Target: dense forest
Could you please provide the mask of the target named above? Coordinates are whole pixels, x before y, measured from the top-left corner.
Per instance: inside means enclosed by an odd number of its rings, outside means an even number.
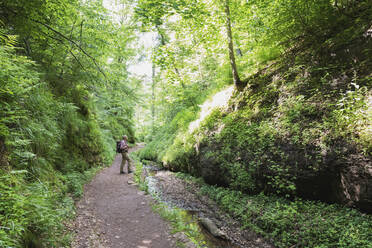
[[[0,0],[0,247],[69,247],[72,233],[64,225],[74,216],[74,201],[83,195],[83,186],[100,168],[110,165],[115,155],[115,142],[125,133],[131,143],[145,142],[146,146],[135,157],[142,161],[155,161],[167,169],[203,180],[203,193],[216,201],[222,209],[239,220],[243,228],[248,228],[268,239],[277,247],[371,247],[372,211],[372,0],[140,0],[135,1],[71,0]],[[138,76],[128,70],[131,65],[146,59],[151,61],[152,73],[149,78]],[[154,37],[151,49],[144,49],[138,42],[145,33]],[[104,5],[111,1],[116,7],[113,11]]]
[[[1,166],[0,171],[0,247],[25,247],[37,237],[45,242],[45,247],[60,247],[68,239],[62,222],[73,214],[73,198],[82,195],[82,184],[97,167],[110,164],[113,157],[115,140],[125,133],[134,141],[134,132],[132,119],[139,83],[135,78],[131,78],[127,71],[127,62],[136,52],[131,43],[135,37],[133,25],[124,12],[114,18],[103,6],[101,1],[63,1],[26,0],[22,1],[0,1],[1,25],[1,50],[0,131]]]

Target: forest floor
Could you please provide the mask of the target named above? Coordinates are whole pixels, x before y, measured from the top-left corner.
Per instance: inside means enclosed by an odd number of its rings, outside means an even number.
[[[175,247],[175,242],[170,233],[169,225],[159,216],[153,212],[151,206],[152,198],[140,191],[132,184],[133,180],[133,174],[119,174],[119,169],[121,161],[121,155],[118,153],[111,167],[103,169],[90,183],[85,186],[84,195],[82,199],[76,205],[77,211],[77,215],[70,228],[75,232],[75,237],[72,243],[72,248],[125,248],[166,248]],[[130,153],[142,147],[131,148]]]

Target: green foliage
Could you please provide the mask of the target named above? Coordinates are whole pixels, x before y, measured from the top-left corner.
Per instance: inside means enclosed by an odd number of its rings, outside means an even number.
[[[66,191],[70,194],[76,199],[76,198],[80,198],[83,194],[83,188],[84,184],[90,181],[94,176],[101,168],[100,167],[96,167],[85,171],[82,173],[76,172],[72,172],[65,175],[63,181],[64,181],[67,188]]]
[[[52,182],[44,182],[38,181],[29,184],[26,179],[29,172],[22,170],[13,170],[8,172],[0,171],[0,211],[2,214],[0,217],[1,224],[0,235],[0,245],[3,247],[41,247],[43,243],[47,246],[66,245],[68,240],[62,223],[67,217],[71,217],[73,213],[73,203],[72,199],[61,194],[62,185],[57,181],[57,185]]]
[[[134,180],[139,186],[140,190],[144,191],[148,193],[148,188],[147,184],[145,180],[143,164],[140,161],[138,156],[138,152],[132,152],[130,155],[131,158],[134,163],[135,167],[134,176]]]
[[[366,86],[361,87],[355,83],[351,83],[350,89],[341,95],[341,98],[338,100],[337,107],[332,113],[331,119],[330,123],[334,129],[336,134],[345,137],[351,137],[355,143],[356,143],[361,147],[360,149],[367,155],[372,153],[372,142],[370,138],[370,134],[368,126],[371,125],[371,118],[372,110],[370,106],[368,106],[368,102],[371,96]]]
[[[301,186],[303,176],[327,174],[340,164],[350,164],[353,159],[353,154],[364,157],[368,162],[371,154],[370,131],[370,70],[365,66],[371,63],[368,57],[372,51],[368,48],[366,31],[371,24],[366,20],[370,13],[366,10],[364,0],[351,6],[327,1],[284,1],[269,1],[245,3],[231,0],[232,18],[236,18],[236,26],[235,39],[243,53],[252,53],[250,59],[241,57],[242,67],[250,74],[253,70],[248,66],[256,66],[255,70],[263,69],[247,77],[248,86],[243,93],[236,93],[230,100],[228,109],[223,111],[217,110],[209,115],[192,134],[185,128],[180,128],[170,145],[162,147],[162,160],[172,169],[178,171],[186,171],[194,175],[203,176],[209,183],[222,185],[254,194],[264,191],[290,197],[303,193]],[[269,67],[263,64],[273,59],[277,59]],[[161,130],[167,129],[170,125],[165,125]],[[350,59],[351,53],[357,60]],[[309,196],[316,193],[308,191]],[[280,53],[283,58],[276,58]],[[220,59],[215,52],[216,60]],[[351,21],[353,15],[356,22]],[[213,15],[219,15],[217,10]]]
[[[0,44],[3,45],[11,47],[15,45],[17,41],[17,36],[13,35],[9,35],[8,32],[8,31],[3,28],[4,26],[3,22],[0,19]]]
[[[284,248],[293,246],[302,247],[369,247],[372,241],[370,235],[372,228],[372,218],[355,210],[342,207],[338,205],[330,205],[318,202],[301,200],[289,201],[285,199],[261,194],[254,196],[249,196],[237,191],[210,186],[203,184],[201,190],[202,194],[206,194],[217,202],[221,208],[239,220],[244,228],[248,228],[262,235],[268,239],[273,241],[275,246]]]
[[[102,1],[22,1],[2,1],[0,5],[5,18],[0,21],[0,149],[0,247],[69,247],[69,235],[66,231],[63,223],[73,214],[73,200],[82,195],[84,184],[103,166],[111,163],[115,147],[115,140],[125,133],[134,142],[134,133],[132,120],[137,90],[139,86],[138,80],[129,77],[126,62],[133,54],[133,49],[128,47],[134,36],[129,23],[113,21],[111,13],[103,7]]]
[[[166,151],[173,143],[178,131],[187,129],[189,123],[196,118],[196,114],[195,107],[190,107],[178,112],[169,124],[169,125],[159,130],[153,138],[152,137],[153,141],[149,143],[146,147],[139,152],[140,159],[144,159],[156,161],[162,161]]]

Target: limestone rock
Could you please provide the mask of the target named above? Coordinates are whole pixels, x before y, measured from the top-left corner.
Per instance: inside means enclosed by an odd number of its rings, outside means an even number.
[[[203,226],[214,236],[220,238],[225,238],[226,236],[226,234],[217,227],[217,226],[211,219],[207,218],[200,218],[200,221]]]
[[[137,185],[133,180],[129,180],[126,182],[130,185]]]
[[[372,213],[372,165],[368,163],[365,163],[364,166],[360,166],[352,165],[342,169],[340,172],[339,183],[339,189],[338,194],[340,201],[349,206],[354,206],[360,209],[365,212]]]

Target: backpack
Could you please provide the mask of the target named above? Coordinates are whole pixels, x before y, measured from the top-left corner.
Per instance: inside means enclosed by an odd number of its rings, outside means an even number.
[[[117,153],[121,153],[121,148],[120,150],[121,142],[122,141],[117,141],[116,144],[116,151]]]
[[[123,147],[121,147],[121,140],[119,141],[117,141],[116,146],[116,152],[119,153],[123,152],[123,151],[127,152],[129,150],[129,146],[126,144],[123,145]]]

